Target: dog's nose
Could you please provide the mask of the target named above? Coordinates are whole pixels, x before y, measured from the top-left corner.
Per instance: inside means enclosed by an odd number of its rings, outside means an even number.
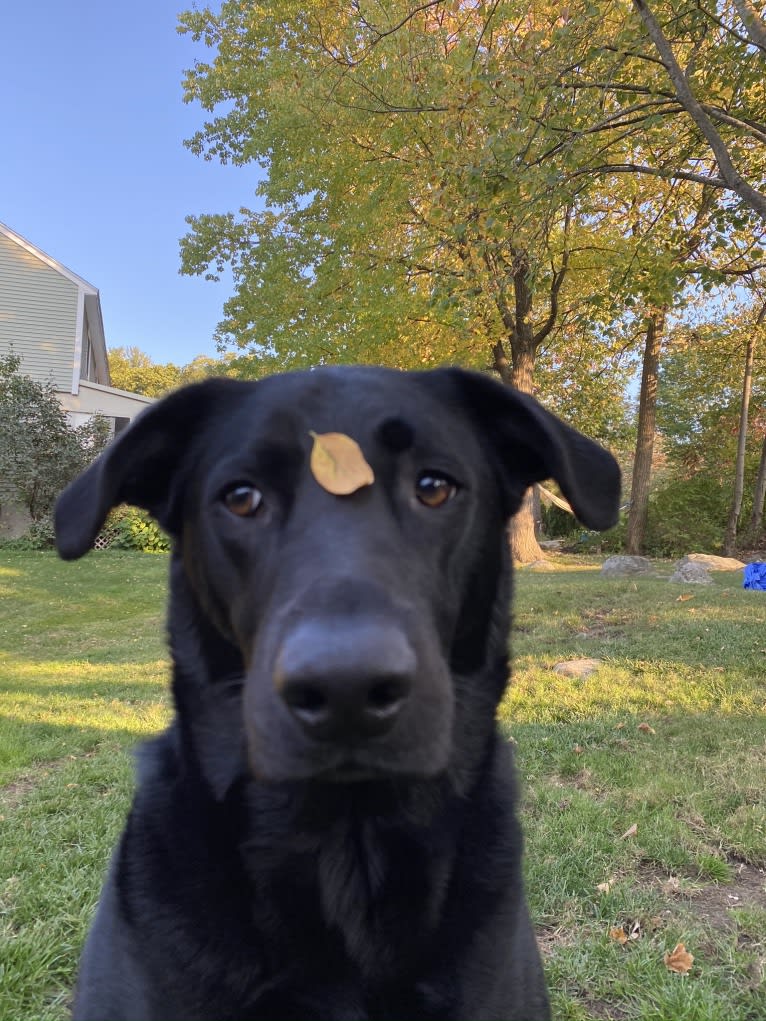
[[[415,654],[404,634],[396,627],[375,623],[307,621],[300,624],[288,634],[283,644],[275,673],[275,685],[285,704],[308,735],[320,740],[350,743],[382,735],[392,728],[407,701],[413,684],[416,666]]]

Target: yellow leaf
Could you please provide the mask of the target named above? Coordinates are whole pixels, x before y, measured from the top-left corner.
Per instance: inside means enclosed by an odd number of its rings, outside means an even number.
[[[619,839],[624,840],[637,834],[638,827],[636,823],[633,823],[629,828]]]
[[[694,598],[694,594],[682,594],[678,596],[676,601],[684,602],[690,600]]]
[[[597,892],[603,894],[607,894],[610,892],[612,885],[612,881],[607,881],[602,883],[597,884],[596,888]]]
[[[683,943],[678,943],[673,951],[664,955],[664,962],[667,968],[676,973],[684,975],[691,969],[694,959],[693,955],[687,952]]]
[[[637,729],[641,732],[654,735],[657,732],[647,723],[643,722],[639,724]]]
[[[351,437],[341,433],[318,434],[312,431],[310,433],[314,441],[310,458],[311,471],[318,483],[326,490],[335,495],[349,495],[374,482],[374,473],[365,459],[360,447]]]
[[[628,937],[622,927],[612,927],[609,931],[609,937],[620,944],[623,945],[627,943]]]

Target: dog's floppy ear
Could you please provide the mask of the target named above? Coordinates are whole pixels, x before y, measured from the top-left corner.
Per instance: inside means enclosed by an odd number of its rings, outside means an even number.
[[[589,528],[604,530],[616,525],[618,518],[620,490],[620,469],[612,455],[598,444],[567,425],[545,409],[532,397],[485,376],[456,369],[442,370],[458,389],[468,410],[476,418],[500,460],[505,476],[512,481],[513,506],[509,508],[514,513],[525,490],[531,485],[549,478],[555,479],[580,520]]]
[[[125,502],[147,509],[169,533],[175,532],[171,509],[171,496],[176,470],[183,453],[203,424],[216,409],[231,403],[234,393],[244,385],[228,379],[213,379],[182,388],[143,411],[125,431],[79,476],[62,493],[57,501],[54,517],[57,549],[63,559],[77,559],[89,551],[111,508]]]

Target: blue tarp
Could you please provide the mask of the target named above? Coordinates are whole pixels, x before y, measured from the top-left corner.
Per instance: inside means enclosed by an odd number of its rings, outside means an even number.
[[[745,566],[743,588],[748,589],[762,590],[766,591],[766,562],[753,562]]]

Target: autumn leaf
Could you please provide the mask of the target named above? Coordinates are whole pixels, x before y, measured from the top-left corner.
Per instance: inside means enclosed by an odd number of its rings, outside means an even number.
[[[620,838],[622,841],[637,834],[638,827],[636,823],[633,823],[629,828]]]
[[[654,735],[657,732],[647,723],[643,722],[639,724],[637,729],[641,732]]]
[[[326,490],[335,495],[349,495],[374,482],[374,474],[356,441],[342,433],[317,434],[311,430],[310,434],[314,441],[310,458],[311,471],[318,483]]]
[[[676,601],[683,602],[688,601],[694,598],[694,594],[682,594],[678,596]]]
[[[607,881],[602,883],[597,884],[596,888],[597,892],[603,894],[607,894],[610,892],[612,885],[612,881]]]
[[[578,756],[582,754],[584,750],[582,746],[578,744],[576,744],[573,749],[574,753]]]
[[[683,975],[687,974],[691,968],[694,960],[694,956],[687,952],[683,943],[678,943],[673,951],[664,955],[664,962],[667,968],[676,973]]]
[[[628,943],[628,938],[622,926],[618,927],[616,926],[609,929],[609,937],[621,945]]]

